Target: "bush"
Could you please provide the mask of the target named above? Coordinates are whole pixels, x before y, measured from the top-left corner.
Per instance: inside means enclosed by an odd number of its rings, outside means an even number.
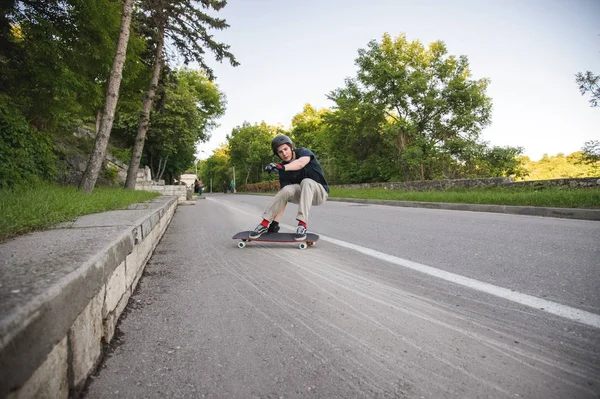
[[[276,192],[280,190],[280,184],[278,180],[272,181],[266,181],[242,186],[239,191],[258,192]]]
[[[118,160],[127,165],[130,163],[131,155],[131,147],[127,148],[119,148],[113,145],[112,144],[109,148],[109,152]]]
[[[106,165],[104,169],[103,167],[102,174],[103,178],[112,184],[117,184],[118,169],[114,166],[110,165]]]
[[[22,185],[34,184],[40,180],[49,181],[55,178],[57,171],[56,158],[53,152],[53,144],[48,134],[39,131],[30,125],[25,117],[10,98],[5,95],[0,95],[0,188],[9,188]]]

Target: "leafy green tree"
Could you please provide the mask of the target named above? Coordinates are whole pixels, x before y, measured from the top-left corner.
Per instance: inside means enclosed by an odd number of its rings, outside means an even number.
[[[584,143],[582,150],[582,158],[581,162],[592,166],[592,173],[597,176],[600,169],[600,141],[596,140],[591,140]]]
[[[75,126],[95,120],[104,102],[104,95],[115,51],[121,17],[121,4],[108,0],[23,0],[2,2],[0,24],[0,61],[2,72],[0,76],[0,93],[11,97],[15,115],[23,115],[35,131],[42,132],[49,138],[54,138],[64,131],[70,134]],[[35,140],[36,134],[24,135],[20,140],[32,140],[27,146],[39,145]],[[39,177],[48,176],[44,172]],[[19,127],[14,132],[21,131]]]
[[[485,94],[489,79],[472,80],[467,56],[448,56],[446,47],[442,41],[432,42],[427,49],[418,41],[409,42],[403,34],[394,39],[385,34],[381,43],[372,40],[366,49],[360,49],[357,61],[358,73],[355,79],[347,79],[345,87],[333,91],[329,96],[336,104],[336,111],[341,112],[341,118],[359,130],[353,136],[363,135],[368,145],[358,151],[369,151],[369,155],[376,153],[370,144],[382,141],[393,146],[397,155],[386,160],[393,166],[397,175],[403,175],[406,180],[417,176],[422,179],[431,178],[436,174],[433,166],[443,144],[448,140],[459,137],[476,142],[482,129],[490,123],[491,101]],[[357,145],[356,140],[350,139],[351,145]],[[367,153],[362,158],[368,159]]]
[[[439,161],[442,165],[442,175],[446,178],[452,179],[463,178],[472,178],[481,177],[480,160],[484,157],[486,150],[486,145],[482,143],[460,137],[456,137],[445,141],[443,148],[443,154]]]
[[[291,129],[290,134],[294,141],[297,147],[305,147],[310,149],[314,152],[319,155],[319,161],[326,150],[325,133],[326,127],[324,121],[324,117],[329,111],[326,109],[316,109],[309,104],[305,104],[303,111],[293,116],[291,123]]]
[[[9,45],[0,51],[2,62],[2,73],[0,79],[0,90],[16,99],[20,109],[30,122],[39,130],[45,130],[73,125],[73,123],[95,117],[96,110],[103,102],[104,86],[107,80],[114,55],[121,17],[121,5],[109,0],[47,0],[43,1],[25,0],[12,2],[0,29],[1,40]]]
[[[576,74],[576,82],[579,88],[581,95],[585,95],[586,93],[590,93],[591,98],[589,99],[590,107],[598,107],[600,102],[600,75],[594,75],[591,71],[587,71],[584,73],[580,72]]]
[[[208,159],[202,162],[200,172],[204,187],[204,192],[209,192],[212,183],[212,192],[221,192],[223,183],[231,181],[231,167],[228,148],[225,144],[213,152],[213,154]]]
[[[326,138],[328,157],[331,161],[330,173],[327,177],[334,182],[346,183],[365,182],[390,179],[394,174],[394,158],[393,143],[389,143],[389,136],[384,136],[383,131],[386,126],[385,115],[370,103],[362,100],[362,94],[351,81],[347,81],[347,89],[338,91],[335,98],[337,106],[330,112],[324,115],[324,120],[326,127]]]
[[[441,155],[443,164],[443,175],[447,178],[467,178],[490,177],[524,177],[528,172],[524,169],[522,159],[523,147],[500,147],[496,146],[490,147],[486,142],[476,142],[459,137],[445,142]]]
[[[224,114],[225,108],[224,93],[200,71],[189,70],[184,68],[171,74],[162,86],[164,90],[159,91],[154,109],[151,115],[151,125],[145,150],[146,158],[156,180],[160,180],[165,172],[169,175],[169,181],[178,176],[190,166],[195,161],[195,148],[197,144],[208,139],[210,130],[216,125],[216,119]]]
[[[229,157],[232,165],[236,167],[237,175],[242,178],[245,184],[254,183],[268,177],[263,172],[263,167],[273,160],[273,155],[270,143],[277,133],[283,133],[279,128],[267,125],[264,121],[259,124],[250,125],[247,121],[232,130],[231,134],[227,135]]]
[[[590,162],[599,162],[600,160],[600,141],[598,140],[592,140],[585,142],[583,147],[582,150],[586,157]]]
[[[166,58],[164,47],[165,39],[168,38],[186,63],[194,61],[207,71],[209,78],[213,78],[212,70],[206,65],[204,58],[206,48],[214,53],[218,62],[228,58],[232,66],[237,66],[238,62],[228,50],[228,45],[214,41],[213,36],[209,31],[211,29],[222,30],[230,26],[222,19],[216,18],[206,13],[203,9],[221,10],[226,4],[226,0],[142,0],[142,12],[139,17],[150,30],[155,46],[155,56],[151,81],[144,97],[138,130],[136,136],[126,180],[125,187],[134,189],[138,170],[149,125],[150,113],[160,75],[161,69]]]
[[[580,178],[593,176],[593,166],[582,162],[583,158],[583,152],[579,151],[566,156],[562,153],[552,156],[544,154],[541,160],[525,162],[524,166],[528,173],[526,180],[542,180],[562,178]]]
[[[509,147],[511,146],[501,147],[495,146],[488,149],[487,147],[483,157],[484,165],[488,169],[484,175],[494,177],[510,177],[521,178],[527,175],[527,172],[520,157],[523,153],[524,149],[521,147]]]
[[[0,94],[0,189],[11,188],[22,185],[31,184],[44,180],[50,181],[57,175],[55,156],[52,151],[52,144],[50,136],[46,133],[38,131],[35,127],[31,126],[23,114],[21,114],[9,96]]]
[[[308,148],[314,152],[323,168],[325,174],[329,182],[333,183],[339,180],[334,171],[332,153],[330,149],[332,146],[332,134],[325,120],[331,111],[327,109],[316,109],[309,104],[305,104],[302,111],[293,117],[291,123],[290,135],[297,147],[304,147]]]

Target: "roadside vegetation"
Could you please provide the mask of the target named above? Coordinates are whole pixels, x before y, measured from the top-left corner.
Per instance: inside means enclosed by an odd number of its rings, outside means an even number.
[[[160,195],[154,192],[126,190],[119,188],[97,187],[91,195],[72,187],[59,186],[51,184],[41,184],[34,187],[19,187],[12,189],[4,189],[0,191],[0,241],[16,235],[49,228],[59,223],[71,221],[78,217],[83,215],[119,209],[123,209],[132,204],[147,201]]]
[[[89,194],[106,171],[105,154],[109,152],[129,166],[125,186],[134,189],[137,168],[151,167],[155,181],[161,179],[171,183],[195,161],[196,145],[207,140],[218,119],[225,111],[226,99],[214,81],[215,76],[204,58],[214,55],[218,62],[229,62],[233,67],[238,64],[228,45],[219,41],[219,34],[212,30],[226,30],[229,25],[218,14],[227,2],[172,1],[154,2],[131,0],[119,1],[107,0],[61,1],[17,0],[4,3],[0,21],[0,189],[33,184],[39,180],[77,185]],[[74,136],[83,134],[94,140],[82,155],[74,154],[70,145]],[[196,65],[195,69],[181,67],[182,61]]]
[[[409,40],[405,34],[393,36],[385,32],[380,40],[374,39],[365,47],[358,49],[355,61],[357,72],[355,76],[346,78],[343,85],[324,95],[334,104],[329,108],[316,108],[309,104],[293,116],[288,128],[278,125],[247,121],[233,129],[222,146],[214,151],[212,156],[192,168],[199,170],[203,183],[229,181],[235,175],[238,188],[278,179],[264,172],[264,167],[271,162],[279,162],[268,145],[276,134],[288,135],[297,147],[306,147],[316,154],[330,185],[360,183],[417,181],[498,177],[513,177],[516,181],[600,176],[600,140],[587,140],[579,151],[553,156],[545,154],[541,160],[535,161],[524,155],[525,149],[517,145],[499,147],[483,140],[482,132],[492,123],[492,99],[488,94],[489,78],[474,79],[467,55],[451,55],[443,41],[435,41],[427,45],[418,40]],[[590,73],[578,81],[582,94],[587,93],[590,84],[597,86],[596,76]],[[485,77],[485,70],[476,74]]]
[[[379,188],[370,188],[360,189],[331,187],[330,198],[336,198],[407,201],[414,202],[436,202],[497,205],[550,207],[567,208],[600,208],[600,187],[579,188],[544,186],[512,186],[504,187],[475,188],[467,189],[451,189],[440,191],[409,191]],[[275,195],[279,186],[277,182],[265,182],[265,183],[245,186],[241,192]]]
[[[458,203],[502,205],[571,208],[600,208],[600,188],[581,188],[551,187],[540,189],[532,187],[514,187],[510,188],[495,187],[491,188],[460,189],[440,191],[427,191],[423,192],[377,189],[354,189],[332,188],[330,197],[409,201],[418,202],[435,202]]]

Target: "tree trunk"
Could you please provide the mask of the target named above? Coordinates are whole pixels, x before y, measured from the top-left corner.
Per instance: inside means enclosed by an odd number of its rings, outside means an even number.
[[[95,133],[98,134],[100,128],[100,124],[102,116],[102,111],[101,109],[97,109],[96,115],[95,128]]]
[[[163,172],[162,171],[162,161],[163,163],[162,157],[160,157],[157,169],[156,182],[158,183],[162,177]]]
[[[164,160],[163,164],[162,165],[162,170],[160,166],[160,160],[159,163],[159,176],[157,180],[157,181],[161,179],[163,175],[166,168],[166,165],[168,161],[168,157],[170,156],[167,156]],[[162,157],[161,160],[162,162]]]
[[[159,157],[159,161],[158,165],[156,169],[156,173],[154,175],[154,166],[152,157],[150,155],[150,163],[153,175],[153,180],[157,183],[158,183],[160,176],[159,177],[160,174],[162,158]]]
[[[149,126],[149,121],[150,113],[160,74],[162,65],[162,59],[164,36],[164,25],[159,27],[159,37],[157,45],[153,73],[150,85],[144,97],[142,110],[140,118],[140,122],[137,133],[126,178],[125,188],[131,189],[135,188],[137,174],[139,167],[143,151],[146,136]]]
[[[133,4],[133,0],[123,0],[123,11],[119,36],[116,53],[108,82],[104,107],[93,150],[87,166],[78,188],[90,193],[93,191],[106,154],[106,150],[113,124],[115,111],[119,95],[119,91],[126,54],[130,31],[130,27]]]
[[[150,163],[151,177],[152,175],[151,180],[157,181],[156,178],[157,175],[154,170],[154,166],[152,157],[150,154],[150,160],[149,165]]]
[[[168,155],[163,164],[163,167],[161,173],[161,178],[164,174],[164,170],[165,171],[168,160],[168,156],[169,157]]]

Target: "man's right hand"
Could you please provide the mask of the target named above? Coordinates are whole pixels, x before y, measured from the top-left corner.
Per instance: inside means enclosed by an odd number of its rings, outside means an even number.
[[[265,167],[265,171],[271,173],[284,171],[285,169],[283,165],[274,163],[271,163]]]

